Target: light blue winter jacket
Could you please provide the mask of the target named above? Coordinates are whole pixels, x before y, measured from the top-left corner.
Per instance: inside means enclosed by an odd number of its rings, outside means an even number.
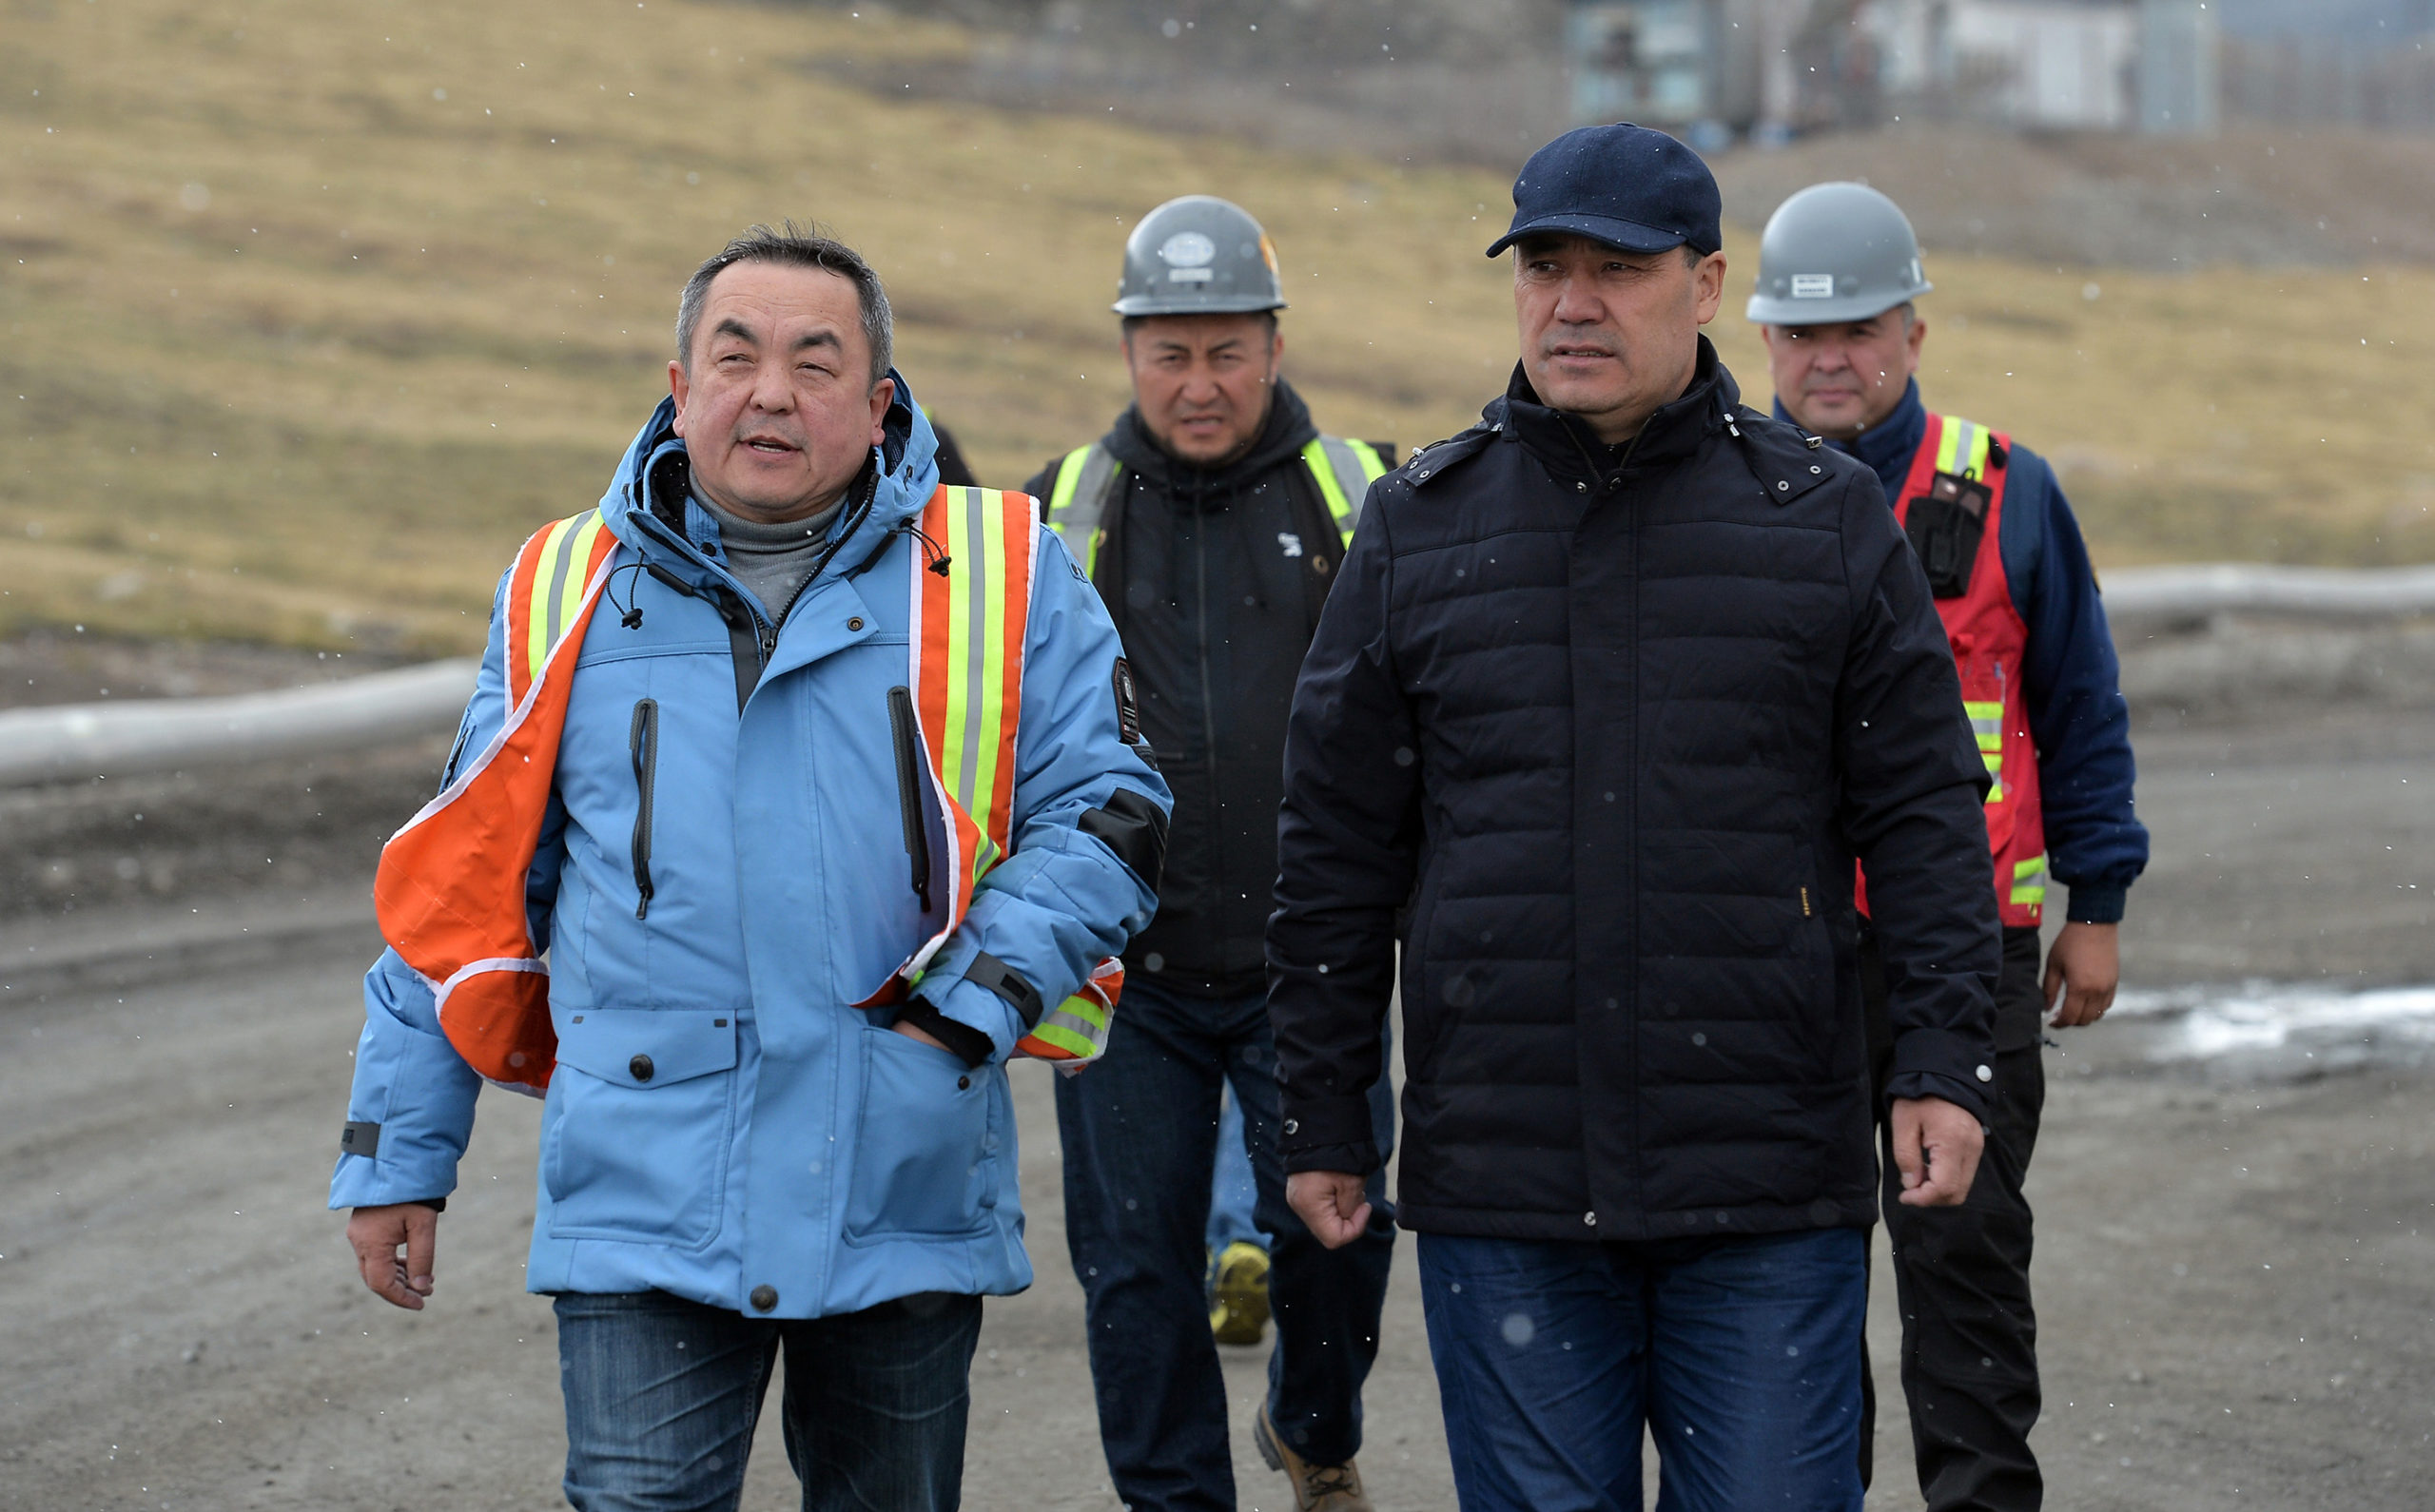
[[[546,1096],[528,1289],[538,1292],[661,1290],[764,1317],[835,1315],[921,1290],[1003,1294],[1028,1286],[1006,1054],[1023,1031],[1013,1008],[963,975],[980,950],[1013,967],[1054,1005],[1149,920],[1155,888],[1081,824],[1124,787],[1170,808],[1165,784],[1121,737],[1112,678],[1120,642],[1099,598],[1053,534],[1041,532],[1023,674],[1011,857],[994,869],[917,990],[949,1017],[985,1032],[998,1055],[982,1068],[884,1028],[887,1013],[854,1010],[942,921],[944,886],[928,918],[909,883],[886,693],[908,679],[910,529],[936,487],[935,436],[899,378],[867,510],[859,484],[831,530],[845,543],[769,634],[769,613],[724,566],[715,524],[671,482],[672,405],[663,403],[630,449],[601,504],[620,570],[581,647],[548,823],[527,888],[536,940],[547,945],[558,1064]],[[446,1195],[471,1132],[479,1079],[440,1036],[427,985],[391,951],[372,968],[347,1119],[380,1127],[374,1154],[341,1153],[330,1188],[333,1208]],[[503,599],[451,766],[483,749],[503,721]],[[751,604],[768,655],[739,717],[737,657],[753,657],[716,611],[714,587]],[[644,700],[656,711],[655,761],[639,760],[634,736]],[[766,1285],[776,1305],[748,1305]]]

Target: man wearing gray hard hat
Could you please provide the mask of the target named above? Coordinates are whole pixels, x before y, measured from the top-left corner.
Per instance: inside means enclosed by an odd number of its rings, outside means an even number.
[[[2029,1272],[2033,1219],[2022,1190],[2044,1098],[2040,1022],[2065,1028],[2093,1022],[2110,1007],[2119,976],[2116,936],[2128,888],[2147,862],[2147,834],[2133,811],[2133,763],[2114,648],[2082,536],[2050,467],[2030,450],[1975,421],[1924,409],[1915,376],[1927,328],[1912,300],[1930,291],[1908,218],[1878,189],[1828,182],[1791,196],[1766,224],[1748,318],[1763,328],[1777,394],[1777,411],[1873,468],[1925,569],[1957,661],[1967,711],[1993,783],[1985,805],[1996,901],[2004,927],[1989,1132],[1978,1180],[1960,1208],[1905,1208],[1889,1164],[1883,1204],[1903,1320],[1901,1368],[1921,1489],[1933,1510],[2036,1508],[2043,1482],[2026,1439],[2040,1407]],[[1886,1062],[1883,990],[1871,931],[1862,931],[1862,979],[1880,1076]],[[2040,972],[2040,929],[2048,872],[2071,888],[2065,921]]]
[[[1684,1512],[1859,1512],[1861,1336],[1877,1174],[1855,954],[1854,859],[1877,875],[1898,1066],[1887,1084],[1910,1204],[1960,1203],[1981,1137],[1998,930],[1983,892],[1985,782],[1927,586],[1866,467],[1749,408],[1701,328],[1719,313],[1726,285],[1716,181],[1690,148],[1659,131],[1612,125],[1571,131],[1534,154],[1516,184],[1510,228],[1519,363],[1478,424],[1381,478],[1304,664],[1289,728],[1269,954],[1290,1200],[1326,1241],[1356,1234],[1364,1179],[1385,1156],[1365,1138],[1362,1095],[1386,1074],[1375,1041],[1399,982],[1406,1074],[1396,1213],[1414,1244],[1456,1488],[1466,1512],[1639,1506],[1645,1432],[1661,1456],[1660,1506]]]
[[[1187,195],[1151,210],[1129,236],[1116,306],[1135,400],[1102,437],[1052,462],[1027,485],[1115,617],[1128,655],[1120,702],[1179,794],[1155,919],[1125,956],[1126,990],[1102,1064],[1057,1085],[1069,1249],[1086,1297],[1089,1349],[1106,1459],[1128,1509],[1221,1509],[1236,1505],[1223,1385],[1204,1283],[1205,1242],[1222,1088],[1234,1089],[1256,1183],[1255,1225],[1274,1238],[1265,1279],[1278,1331],[1268,1395],[1252,1426],[1263,1458],[1292,1478],[1297,1507],[1354,1512],[1368,1507],[1357,1469],[1360,1389],[1373,1362],[1392,1251],[1393,1217],[1380,1187],[1363,1234],[1340,1251],[1324,1249],[1286,1206],[1261,942],[1274,875],[1283,732],[1295,675],[1372,481],[1392,462],[1389,447],[1322,435],[1280,371],[1282,295],[1274,247],[1256,220],[1223,199]],[[1218,1257],[1217,1300],[1231,1312],[1251,1293],[1261,1257],[1247,1244]],[[1389,1139],[1393,1107],[1381,1086],[1364,1126]]]

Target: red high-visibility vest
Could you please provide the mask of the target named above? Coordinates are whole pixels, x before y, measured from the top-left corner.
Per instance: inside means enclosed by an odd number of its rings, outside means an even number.
[[[2028,632],[2011,592],[1999,545],[2010,450],[2010,437],[1957,417],[1931,415],[1894,510],[1907,530],[1915,502],[1931,499],[1979,517],[1979,533],[1958,591],[1935,599],[1956,658],[1965,708],[1993,783],[1984,804],[1999,915],[2006,926],[2036,927],[2041,921],[2047,872],[2036,755],[2026,718],[2023,679]]]
[[[494,1083],[538,1095],[554,1071],[555,1037],[548,1008],[548,970],[529,929],[525,888],[551,794],[581,641],[605,590],[617,542],[593,509],[537,531],[519,552],[506,598],[506,720],[498,735],[384,846],[374,890],[383,938],[432,988],[441,1030],[467,1062]],[[978,881],[1009,854],[1023,664],[1039,526],[1036,502],[1020,494],[942,486],[925,508],[920,526],[953,564],[945,574],[925,570],[925,552],[907,552],[912,625],[907,677],[954,888],[943,922],[859,1007],[898,1003],[965,917]],[[1047,1013],[1016,1048],[1021,1056],[1084,1064],[1102,1053],[1123,977],[1120,962],[1102,960],[1080,991]]]

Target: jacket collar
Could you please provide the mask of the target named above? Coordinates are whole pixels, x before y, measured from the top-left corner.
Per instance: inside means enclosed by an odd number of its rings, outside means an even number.
[[[1897,499],[1924,434],[1926,415],[1916,379],[1908,381],[1902,400],[1883,420],[1851,439],[1832,439],[1829,444],[1860,459],[1879,475],[1889,506]],[[1779,397],[1773,408],[1778,419],[1797,424]]]
[[[726,574],[717,523],[690,496],[683,441],[673,434],[674,400],[663,399],[630,445],[599,504],[604,523],[618,539],[648,562],[697,588],[720,579],[730,588],[738,586]],[[938,488],[935,434],[902,376],[891,370],[896,394],[883,423],[884,444],[874,448],[831,528],[830,540],[846,537],[827,572],[857,570],[916,520]]]
[[[1611,448],[1601,442],[1585,420],[1543,403],[1517,361],[1505,395],[1484,407],[1483,419],[1527,447],[1558,476],[1592,480],[1610,475],[1627,461],[1632,468],[1666,465],[1685,457],[1722,428],[1723,417],[1740,404],[1739,387],[1704,335],[1699,337],[1694,375],[1682,396],[1652,413],[1634,441]]]
[[[1276,464],[1294,456],[1318,434],[1306,405],[1290,383],[1280,377],[1272,385],[1270,410],[1257,437],[1243,456],[1218,469],[1206,470],[1162,452],[1140,420],[1138,407],[1127,408],[1102,442],[1120,465],[1174,496],[1194,498],[1227,497]]]

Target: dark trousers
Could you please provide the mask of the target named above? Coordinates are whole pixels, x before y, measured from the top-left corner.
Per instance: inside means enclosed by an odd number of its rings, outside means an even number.
[[[848,1314],[809,1320],[760,1320],[654,1291],[613,1294],[562,1294],[555,1299],[569,1446],[563,1492],[575,1512],[730,1512],[738,1506],[762,1399],[782,1348],[786,1363],[782,1415],[785,1446],[801,1485],[804,1512],[952,1512],[959,1506],[969,1403],[968,1379],[984,1309],[979,1296],[928,1292]]]
[[[1890,1130],[1882,1132],[1882,1202],[1902,1325],[1900,1377],[1909,1409],[1919,1486],[1931,1512],[2024,1512],[2042,1504],[2043,1479],[2027,1441],[2041,1405],[2030,1278],[2034,1227],[2023,1186],[2037,1135],[2045,1088],[2040,1045],[2043,1008],[2038,930],[2006,927],[1998,985],[1993,1114],[1980,1165],[1966,1203],[1957,1208],[1919,1209],[1899,1204],[1899,1174],[1892,1156]],[[1882,976],[1871,941],[1863,940],[1862,974],[1880,1089],[1890,1058],[1890,1029]],[[1872,1386],[1860,1448],[1864,1480],[1869,1474],[1875,1403]]]
[[[1640,1512],[1644,1427],[1656,1444],[1662,1468],[1658,1512],[1860,1512],[1862,1492],[1854,1461],[1867,1268],[1866,1235],[1859,1230],[1836,1229],[1758,1236],[1617,1244],[1498,1239],[1423,1232],[1417,1241],[1424,1307],[1459,1505],[1467,1512]]]
[[[1269,1284],[1277,1340],[1270,1361],[1269,1414],[1281,1439],[1312,1464],[1337,1464],[1354,1458],[1361,1440],[1360,1390],[1373,1362],[1394,1232],[1380,1176],[1370,1185],[1373,1215],[1366,1233],[1340,1250],[1326,1250],[1287,1206],[1276,1138],[1280,1111],[1264,995],[1214,999],[1180,997],[1137,976],[1127,980],[1103,1059],[1057,1086],[1069,1251],[1086,1296],[1088,1350],[1104,1451],[1116,1489],[1129,1512],[1230,1510],[1236,1505],[1223,1383],[1204,1293],[1205,1242],[1222,1082],[1239,1099],[1256,1186],[1255,1224],[1275,1237]],[[1382,1079],[1372,1103],[1383,1157],[1392,1140],[1392,1096]]]

